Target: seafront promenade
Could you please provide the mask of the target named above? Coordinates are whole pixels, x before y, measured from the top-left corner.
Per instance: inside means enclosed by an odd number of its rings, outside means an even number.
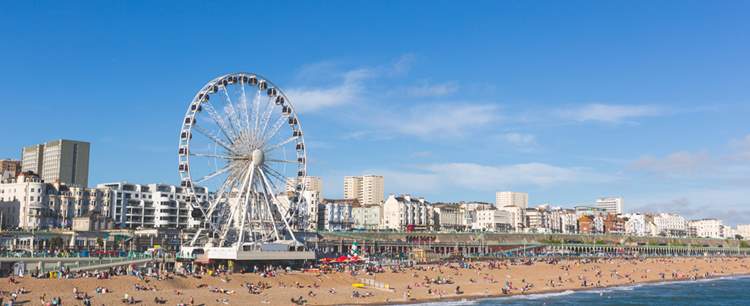
[[[623,256],[714,256],[719,255],[746,256],[750,254],[750,248],[739,241],[730,239],[686,238],[664,237],[643,237],[620,235],[545,234],[494,233],[386,232],[321,232],[316,238],[307,240],[308,247],[326,255],[346,254],[350,252],[354,243],[367,254],[375,254],[379,256],[391,258],[406,258],[417,249],[426,251],[438,259],[459,256],[465,258],[478,258],[513,257],[521,255],[554,254],[560,256],[596,255],[601,254]]]

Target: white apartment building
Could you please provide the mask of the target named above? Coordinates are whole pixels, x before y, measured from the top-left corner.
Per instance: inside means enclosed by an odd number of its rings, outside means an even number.
[[[0,162],[0,182],[6,180],[10,179],[14,179],[20,173],[22,168],[21,165],[21,161],[17,160],[3,159]]]
[[[375,230],[379,229],[382,222],[383,210],[382,205],[361,205],[357,203],[352,206],[353,226],[354,229],[363,230]]]
[[[0,231],[5,230],[11,230],[16,228],[19,226],[20,206],[20,201],[4,201],[0,200]]]
[[[11,211],[18,211],[18,216],[7,220],[14,223],[16,219],[18,224],[5,224],[4,227],[11,228],[16,226],[25,229],[37,229],[54,227],[54,214],[47,205],[47,185],[37,175],[24,172],[19,175],[14,182],[0,184],[0,202],[7,203],[3,206],[14,207],[18,208]]]
[[[313,176],[305,176],[299,177],[287,178],[286,185],[286,192],[293,192],[297,191],[297,186],[304,187],[305,191],[317,192],[318,195],[323,195],[323,183],[321,177]]]
[[[618,214],[618,215],[623,213],[623,205],[624,201],[622,197],[604,197],[596,200],[596,207],[603,209],[608,213]]]
[[[384,180],[383,176],[369,175],[363,176],[346,176],[344,179],[344,199],[357,199],[361,205],[370,205],[383,203],[384,197]]]
[[[383,223],[381,227],[385,229],[400,230],[405,230],[411,228],[423,230],[432,229],[433,225],[433,213],[431,205],[422,198],[414,198],[409,195],[402,195],[400,196],[390,195],[385,201],[383,205]]]
[[[107,195],[108,189],[91,189],[75,186],[69,186],[58,183],[52,184],[43,182],[39,176],[31,172],[23,172],[15,179],[0,183],[0,202],[4,208],[2,214],[4,228],[20,227],[24,229],[39,229],[63,227],[69,229],[72,225],[72,219],[94,211],[100,212],[109,207],[111,199]],[[17,216],[7,216],[8,213],[17,213]]]
[[[348,199],[340,200],[336,200],[324,199],[320,205],[319,211],[320,215],[318,219],[320,223],[318,227],[322,230],[331,231],[348,231],[352,229],[353,222],[353,218],[352,214],[353,210],[353,201]]]
[[[742,236],[744,240],[750,240],[750,224],[740,224],[742,225],[737,225],[736,232],[738,235]]]
[[[492,209],[494,209],[493,205],[489,203],[477,202],[470,202],[466,203],[460,203],[460,207],[463,212],[463,227],[467,229],[471,229],[477,220],[477,211]]]
[[[460,231],[464,229],[464,213],[460,205],[456,204],[441,203],[432,205],[436,224],[437,228],[442,231]]]
[[[689,221],[688,225],[690,233],[696,237],[709,238],[724,239],[723,226],[722,221],[717,219],[701,219],[699,220],[693,220]]]
[[[477,211],[477,219],[471,229],[495,232],[512,232],[515,228],[513,225],[515,218],[510,210],[489,209],[485,210]]]
[[[62,139],[22,148],[22,171],[31,171],[39,175],[44,182],[51,183],[59,182],[66,185],[88,187],[89,156],[90,144],[86,142],[67,140]]]
[[[515,206],[524,209],[528,208],[528,193],[507,191],[496,192],[496,207]]]
[[[545,233],[551,230],[549,228],[548,215],[544,209],[531,208],[527,208],[524,212],[524,231],[534,233]]]
[[[667,213],[661,213],[653,215],[653,222],[655,226],[656,230],[656,235],[660,236],[673,237],[683,237],[688,235],[688,223],[686,219],[680,215]]]
[[[625,227],[625,231],[626,235],[639,236],[646,236],[650,234],[647,228],[646,216],[642,214],[629,214],[624,216],[627,220],[624,225]]]
[[[726,225],[722,225],[722,227],[723,237],[729,239],[734,239],[738,233],[737,233],[736,229],[734,229],[730,226]]]
[[[125,182],[98,184],[97,188],[110,188],[112,202],[109,214],[114,220],[115,224],[122,228],[186,228],[199,226],[203,218],[197,209],[193,214],[193,207],[189,203],[189,192],[186,188],[172,185],[160,184],[133,184]],[[206,209],[208,206],[209,195],[206,188],[196,187],[197,192],[195,200]]]
[[[56,183],[54,184],[47,184],[47,205],[52,211],[56,213],[55,227],[71,228],[73,225],[73,220],[78,217],[84,216],[92,212],[100,213],[103,217],[112,219],[110,211],[112,201],[110,188],[88,188],[76,186],[69,186]]]
[[[594,216],[593,220],[592,233],[604,233],[605,231],[605,217],[602,215],[596,215],[598,216]]]
[[[571,209],[563,209],[558,207],[548,209],[548,225],[551,232],[556,233],[576,233],[578,225],[577,221],[577,217],[575,211]]]
[[[501,211],[505,211],[509,212],[509,213],[512,218],[512,229],[517,232],[523,231],[525,228],[525,209],[514,205],[509,205],[511,206],[497,207],[496,209]]]

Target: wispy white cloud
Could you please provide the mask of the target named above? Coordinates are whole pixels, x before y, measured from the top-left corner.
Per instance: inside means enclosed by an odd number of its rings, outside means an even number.
[[[702,152],[696,153],[683,151],[672,153],[662,158],[650,156],[644,156],[636,160],[632,163],[632,167],[636,169],[667,176],[680,176],[693,175],[702,173],[707,169],[712,166],[714,162],[708,153]]]
[[[375,76],[374,71],[367,69],[358,69],[345,72],[341,76],[341,83],[333,86],[325,87],[307,87],[293,88],[285,92],[291,100],[297,111],[303,112],[313,112],[325,108],[342,105],[353,102],[359,99],[364,89],[362,82]]]
[[[513,132],[507,133],[498,135],[500,140],[506,143],[522,149],[528,149],[533,147],[537,145],[536,136],[532,134],[521,133]]]
[[[396,59],[392,64],[373,67],[363,67],[352,69],[342,69],[341,64],[333,61],[324,61],[305,65],[301,67],[296,76],[297,81],[303,85],[291,88],[285,91],[286,95],[290,98],[297,111],[304,112],[313,112],[328,108],[373,99],[366,94],[369,88],[366,83],[374,80],[398,76],[408,73],[414,60],[414,56],[410,54],[405,54]]]
[[[651,105],[629,105],[603,104],[595,103],[585,105],[581,107],[559,111],[558,114],[563,118],[581,122],[588,121],[592,121],[612,123],[620,123],[632,119],[642,117],[656,116],[664,114],[664,110],[658,107]]]
[[[454,82],[448,82],[435,84],[424,82],[424,83],[410,87],[406,89],[406,93],[411,96],[418,97],[435,97],[446,96],[455,93],[459,88],[458,84]]]
[[[562,167],[543,163],[526,163],[496,166],[473,163],[435,163],[418,166],[410,171],[379,170],[374,172],[387,174],[389,181],[393,181],[400,190],[392,190],[398,192],[405,192],[413,190],[420,192],[438,192],[445,189],[493,192],[500,189],[513,188],[543,187],[570,183],[610,181],[614,178],[591,172],[587,169]]]
[[[405,112],[382,114],[378,117],[373,119],[372,123],[384,129],[402,134],[424,138],[435,138],[460,137],[499,120],[499,106],[488,104],[457,104],[440,104],[416,106]]]

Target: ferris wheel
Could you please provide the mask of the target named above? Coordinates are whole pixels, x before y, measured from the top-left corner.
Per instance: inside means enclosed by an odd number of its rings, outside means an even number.
[[[293,232],[293,225],[304,188],[301,178],[306,175],[306,153],[301,124],[291,103],[281,90],[265,78],[253,73],[233,73],[213,79],[200,89],[188,107],[180,131],[179,154],[179,171],[182,187],[187,190],[193,218],[202,220],[198,230],[187,246],[226,247],[236,247],[279,241],[297,242]],[[206,187],[210,193],[203,192]]]

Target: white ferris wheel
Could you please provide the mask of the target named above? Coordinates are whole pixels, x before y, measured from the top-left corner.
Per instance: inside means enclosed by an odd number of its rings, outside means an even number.
[[[279,88],[265,78],[253,73],[233,73],[213,79],[201,88],[190,103],[182,123],[179,146],[179,172],[182,185],[188,192],[194,218],[202,219],[199,230],[185,246],[192,247],[236,248],[282,241],[299,244],[292,231],[304,190],[301,178],[306,175],[306,153],[302,129],[297,114],[289,100]],[[210,195],[204,201],[196,197],[204,187],[210,190]]]

